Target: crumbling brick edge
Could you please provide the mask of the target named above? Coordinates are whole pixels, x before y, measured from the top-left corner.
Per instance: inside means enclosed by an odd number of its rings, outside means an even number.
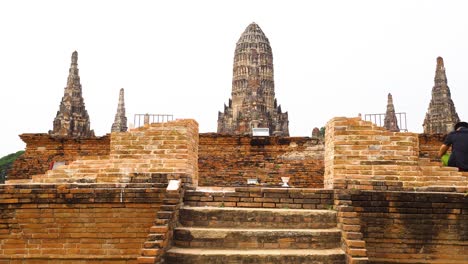
[[[335,190],[334,199],[334,209],[337,210],[337,217],[338,227],[342,232],[341,245],[342,249],[346,254],[346,264],[365,264],[369,263],[367,255],[366,243],[363,238],[363,234],[361,231],[361,225],[359,216],[357,211],[356,213],[352,205],[351,194],[354,192],[359,192],[359,190],[348,190]]]
[[[147,239],[144,243],[141,252],[141,256],[137,258],[137,263],[163,263],[164,259],[163,258],[167,250],[171,249],[173,238],[173,231],[178,222],[179,216],[179,209],[183,204],[183,200],[186,188],[191,188],[192,183],[191,178],[183,174],[168,174],[168,181],[173,180],[182,180],[182,183],[179,189],[173,191],[167,190],[160,209],[157,213],[154,225],[150,227],[149,233]]]

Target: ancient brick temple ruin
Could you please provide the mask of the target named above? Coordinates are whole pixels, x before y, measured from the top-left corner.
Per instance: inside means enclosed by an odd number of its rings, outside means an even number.
[[[90,128],[90,122],[88,114],[85,108],[84,100],[82,96],[82,88],[80,80],[78,65],[78,54],[75,50],[72,55],[68,78],[63,97],[58,111],[53,123],[53,130],[49,131],[49,134],[53,136],[66,137],[94,137],[94,132]]]
[[[398,121],[396,116],[395,109],[393,103],[393,99],[391,94],[389,92],[388,97],[388,99],[387,108],[384,120],[384,127],[388,130],[394,132],[399,132],[400,130],[398,126]]]
[[[421,134],[396,132],[391,126],[384,128],[358,118],[334,117],[326,125],[324,139],[315,128],[312,137],[287,137],[287,116],[283,119],[281,136],[252,136],[246,126],[232,127],[237,133],[199,133],[197,121],[189,119],[147,124],[125,131],[123,90],[121,90],[115,122],[117,130],[103,137],[76,137],[85,130],[72,130],[77,126],[69,126],[62,135],[36,134],[22,134],[21,138],[27,143],[26,153],[16,161],[6,183],[0,185],[0,264],[33,263],[108,263],[112,264],[149,263],[282,263],[286,264],[309,263],[338,264],[397,263],[441,263],[468,264],[468,172],[460,172],[457,168],[441,166],[436,155],[442,139],[442,134]],[[261,50],[271,50],[266,39],[257,25],[253,24],[246,31],[245,39],[263,39]],[[79,87],[75,52],[72,59],[72,87]],[[57,124],[68,118],[71,92],[63,103],[63,111]],[[389,94],[388,116],[394,115],[393,103]],[[73,107],[85,110],[83,101]],[[236,109],[240,112],[249,106],[241,104]],[[260,113],[252,103],[250,113]],[[270,88],[267,98],[275,98]],[[58,166],[49,166],[58,161],[63,162]]]
[[[82,95],[82,87],[80,81],[78,66],[78,52],[74,51],[71,58],[71,64],[63,97],[60,103],[59,110],[53,122],[53,129],[48,134],[44,133],[31,133],[19,135],[26,144],[26,152],[15,161],[11,169],[8,173],[8,178],[12,180],[27,179],[36,174],[42,174],[56,164],[68,163],[82,156],[101,155],[109,155],[109,136],[95,137],[94,131],[90,129],[90,121]],[[116,118],[119,122],[125,114],[123,102],[123,91],[121,94],[122,105],[119,98],[119,106]]]
[[[251,134],[253,128],[269,128],[270,135],[289,136],[288,121],[288,113],[283,113],[275,98],[273,60],[272,50],[268,39],[260,28],[256,23],[252,23],[245,30],[237,42],[234,56],[232,90],[232,100],[230,99],[228,105],[224,107],[224,112],[219,112],[218,119],[218,133],[237,135]]]
[[[409,133],[392,132],[361,119],[340,117],[327,122],[325,144],[320,146],[309,138],[236,136],[198,133],[198,124],[193,120],[178,120],[166,123],[155,123],[125,132],[111,133],[109,154],[83,157],[68,164],[22,180],[10,180],[0,186],[0,263],[281,263],[330,263],[337,264],[392,263],[466,263],[468,259],[466,244],[468,240],[468,173],[449,167],[443,167],[429,158],[440,143],[437,138]],[[279,187],[283,176],[289,177],[289,188]],[[239,184],[256,177],[262,180],[253,185]],[[314,166],[326,170],[314,175]]]
[[[444,134],[453,131],[455,124],[460,121],[453,102],[451,98],[450,90],[447,84],[447,79],[445,71],[444,62],[442,57],[438,57],[434,81],[434,85],[432,89],[432,97],[424,121],[423,126],[425,134]]]

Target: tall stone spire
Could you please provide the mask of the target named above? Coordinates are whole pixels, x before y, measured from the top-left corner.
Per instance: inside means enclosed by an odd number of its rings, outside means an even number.
[[[425,118],[423,125],[425,135],[426,134],[436,134],[440,133],[444,134],[453,131],[454,125],[459,122],[459,118],[452,100],[450,90],[448,86],[443,59],[442,57],[438,57],[434,81],[434,85],[432,89],[432,97]]]
[[[115,117],[114,123],[112,125],[111,132],[126,132],[128,127],[127,126],[127,118],[125,113],[124,94],[124,89],[122,88],[121,87],[119,95],[119,99],[117,111]]]
[[[281,111],[281,106],[278,106],[275,98],[273,62],[272,50],[268,39],[260,28],[255,22],[248,26],[240,37],[236,45],[234,56],[232,88],[231,98],[228,105],[224,107],[224,112],[219,112],[218,117],[218,133],[237,134],[251,134],[253,128],[269,128],[270,135],[289,136],[288,122],[288,114]]]
[[[384,120],[384,127],[388,130],[394,132],[399,132],[400,130],[398,126],[398,121],[396,116],[395,109],[393,103],[393,99],[391,93],[389,93],[388,96],[387,108]]]
[[[88,114],[85,108],[84,100],[82,96],[82,87],[80,83],[78,64],[78,54],[75,50],[72,55],[68,79],[59,109],[53,123],[53,130],[48,131],[52,136],[67,137],[94,137],[94,131],[90,129],[90,122]]]

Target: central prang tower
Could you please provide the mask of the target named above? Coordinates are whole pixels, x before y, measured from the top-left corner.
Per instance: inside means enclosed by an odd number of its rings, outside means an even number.
[[[274,75],[272,50],[268,39],[259,26],[255,23],[251,23],[245,30],[238,41],[236,45],[233,68],[232,93],[228,105],[224,107],[224,112],[219,112],[218,117],[218,133],[242,135],[243,134],[252,134],[252,128],[269,128],[270,135],[285,136],[289,136],[288,121],[288,116],[287,112],[283,113],[275,98],[274,85]]]

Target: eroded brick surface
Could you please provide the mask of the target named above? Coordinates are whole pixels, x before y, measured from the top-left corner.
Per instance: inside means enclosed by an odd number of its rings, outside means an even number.
[[[415,262],[426,263],[468,263],[468,254],[466,242],[468,238],[468,196],[462,193],[425,193],[360,191],[350,195],[354,209],[360,222],[363,239],[366,243],[367,254],[372,263],[386,262],[404,262],[409,259]]]
[[[193,120],[178,120],[166,123],[157,123],[138,128],[128,132],[117,132],[111,134],[109,155],[101,156],[82,157],[64,166],[60,166],[43,174],[33,175],[29,182],[38,183],[78,183],[141,182],[153,182],[158,181],[159,175],[164,176],[168,174],[185,176],[178,177],[196,184],[198,177],[198,124]],[[14,182],[9,179],[10,184]]]
[[[64,138],[53,137],[47,134],[23,134],[19,136],[26,144],[26,148],[25,153],[14,162],[12,168],[8,173],[8,180],[23,179],[30,179],[32,175],[43,174],[50,169],[52,162],[66,162],[67,164],[79,158],[88,157],[105,157],[109,155],[110,151],[110,136],[108,135],[102,137],[82,139]]]
[[[453,167],[442,167],[440,162],[435,162],[428,158],[421,158],[419,148],[419,136],[414,133],[407,133],[391,132],[368,121],[364,121],[359,118],[351,118],[337,117],[327,123],[326,134],[325,165],[324,184],[325,188],[379,190],[408,190],[420,187],[443,186],[459,187],[464,190],[468,185],[468,175]],[[426,153],[433,153],[433,144],[427,144]]]
[[[333,190],[296,188],[272,188],[250,187],[237,187],[234,191],[228,192],[187,191],[184,198],[184,204],[191,206],[203,207],[204,206],[213,206],[218,207],[222,206],[231,207],[275,208],[302,209],[331,209],[333,206]]]
[[[165,191],[165,187],[156,187],[152,184],[130,184],[126,186],[116,184],[86,185],[0,185],[0,263],[49,263],[80,263],[135,263],[152,224],[160,207]]]
[[[199,159],[198,163],[200,176],[199,185],[204,186],[242,186],[247,185],[247,179],[258,179],[260,183],[272,186],[279,186],[282,177],[290,177],[289,184],[295,187],[323,188],[323,157],[324,147],[323,142],[317,139],[293,137],[260,137],[220,135],[214,134],[200,134]]]

